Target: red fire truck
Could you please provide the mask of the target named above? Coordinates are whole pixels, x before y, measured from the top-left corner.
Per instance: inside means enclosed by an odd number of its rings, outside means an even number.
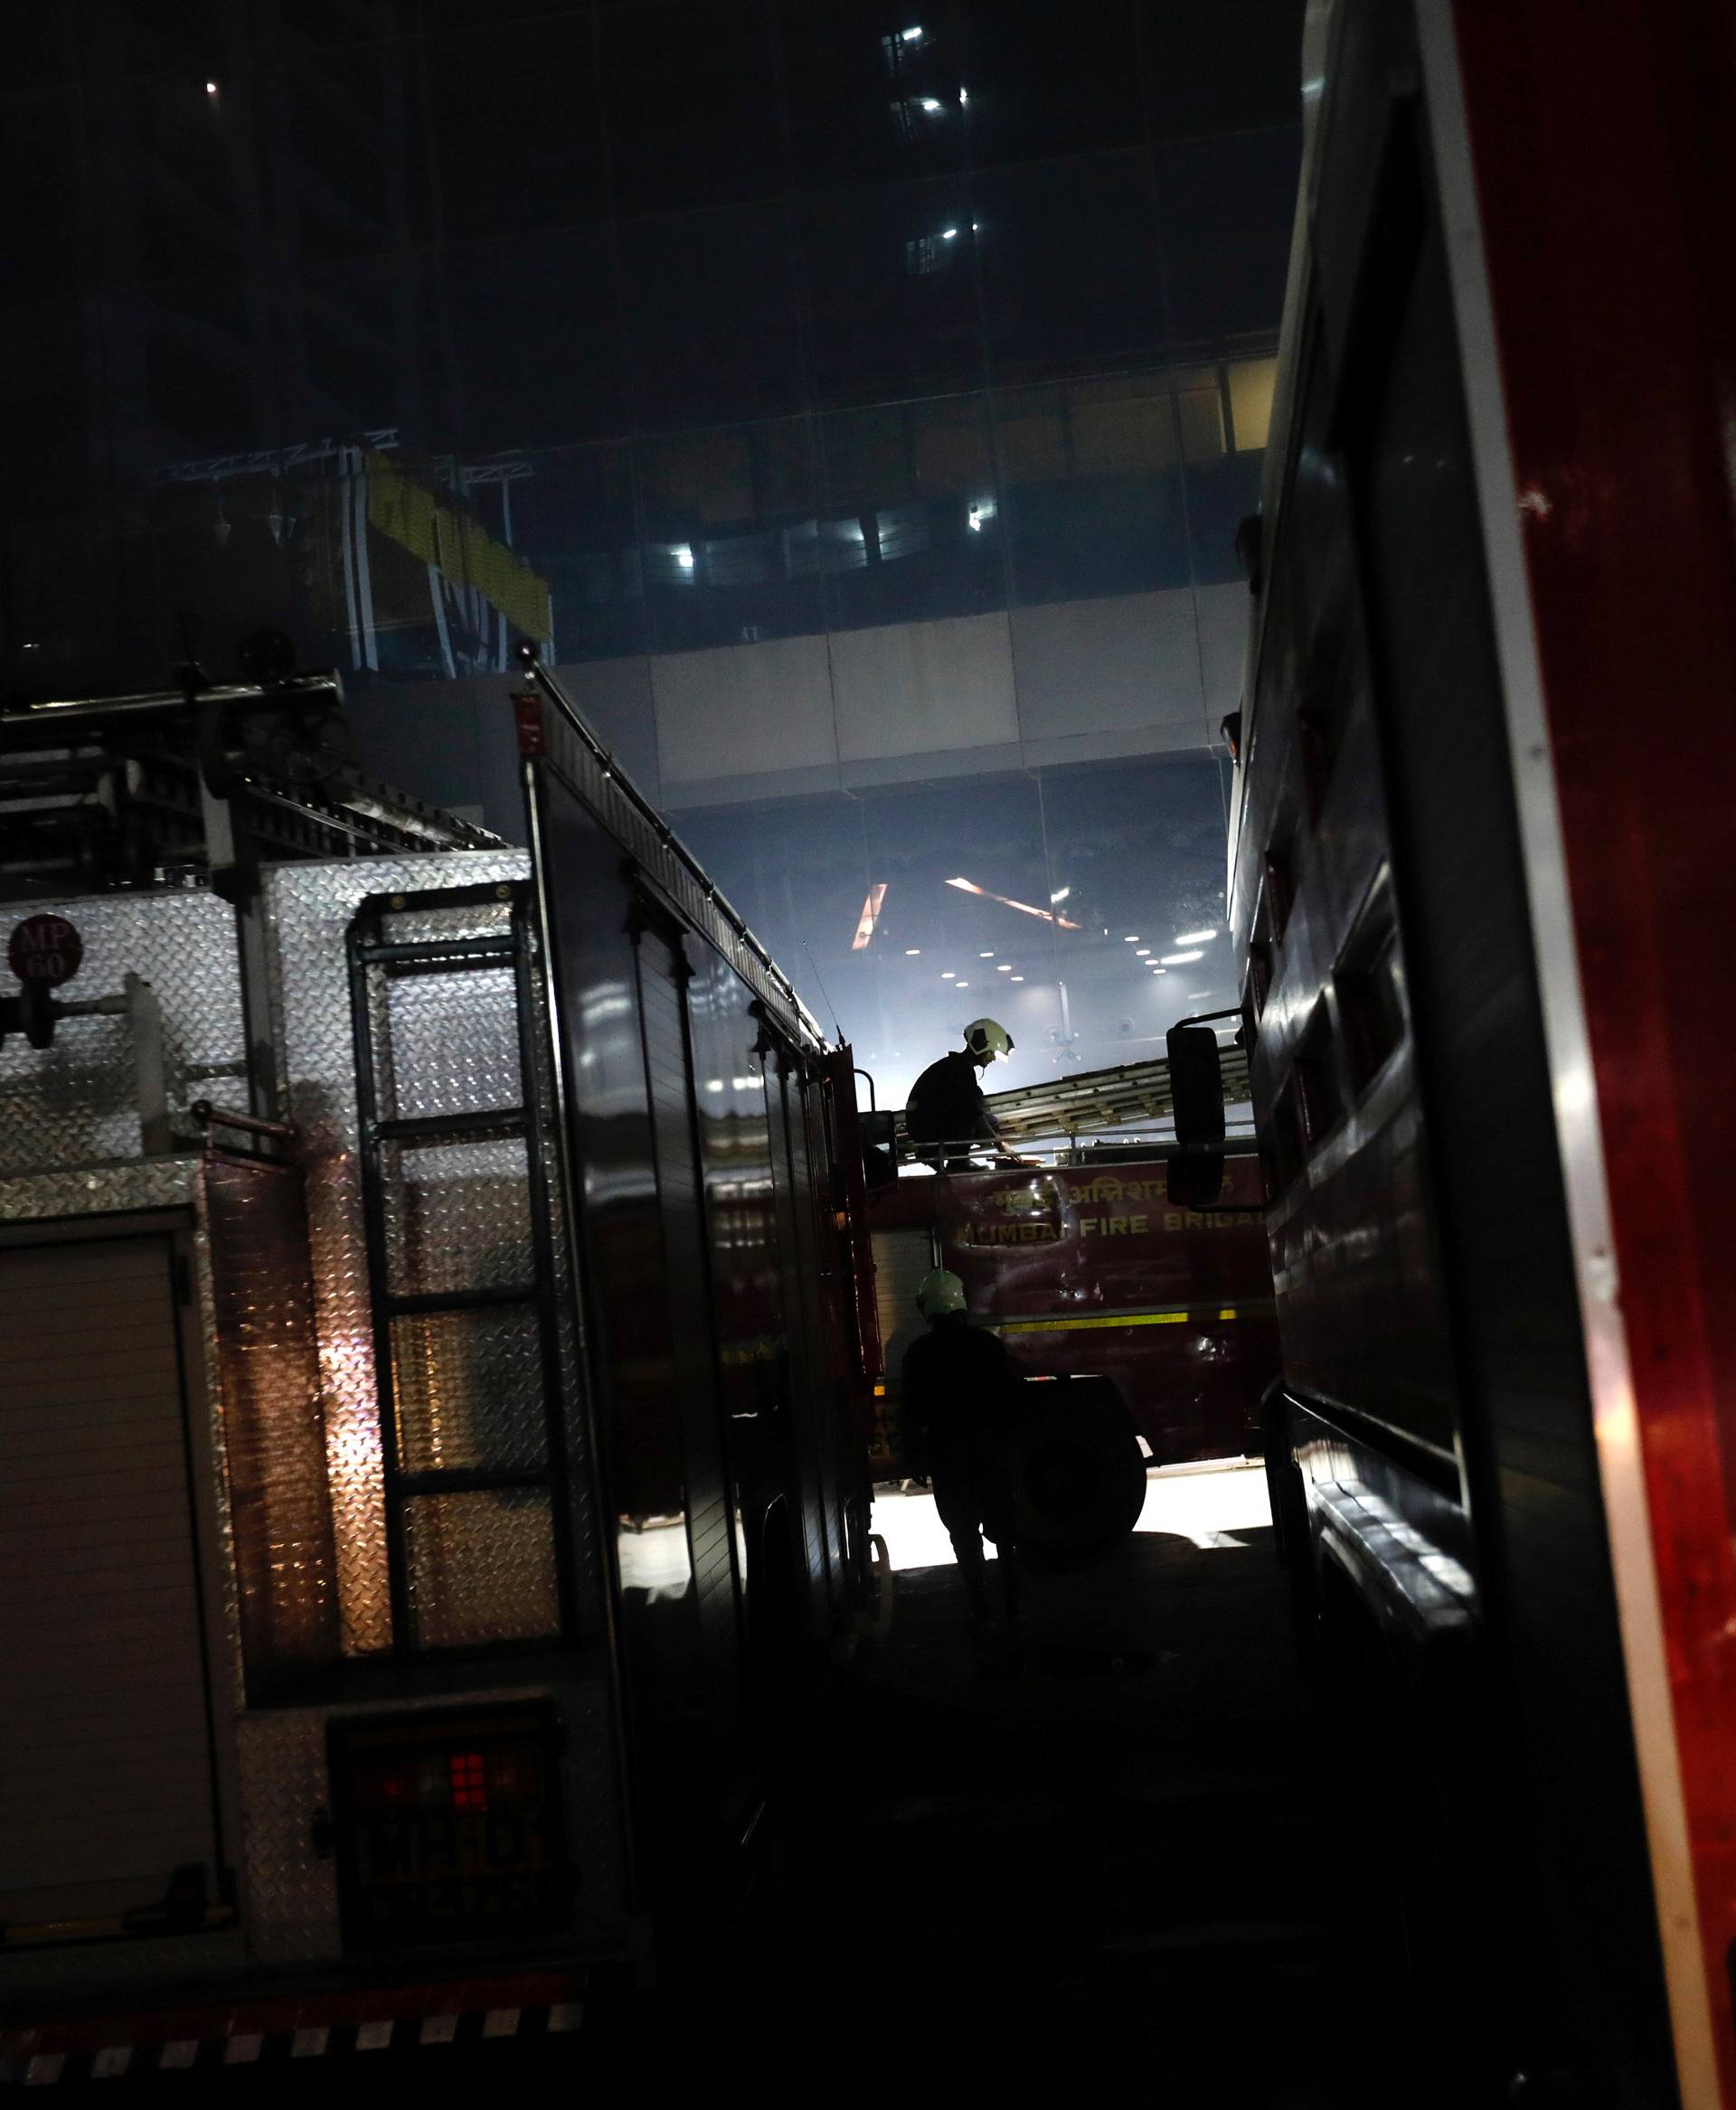
[[[848,1051],[827,1049],[788,983],[537,670],[520,706],[529,855],[367,781],[338,758],[335,680],[308,676],[10,711],[0,723],[0,862],[17,907],[0,1028],[0,1650],[7,1813],[0,1835],[0,2049],[9,2077],[34,2082],[574,2027],[594,1964],[674,1958],[727,1917],[752,1870],[787,1703],[855,1622],[869,1497],[856,1401],[877,1355],[845,1235],[861,1188]]]
[[[1736,311],[1727,222],[1736,176],[1736,46],[1724,6],[1585,8],[1559,0],[1339,0],[1310,8],[1303,182],[1253,576],[1253,626],[1241,720],[1230,881],[1284,1361],[1280,1538],[1307,1587],[1308,1635],[1333,1754],[1318,1808],[1323,1871],[1354,1869],[1345,1912],[1366,1931],[1366,1975],[1324,2021],[1344,2045],[1345,2099],[1393,2100],[1380,2026],[1399,2002],[1435,2101],[1711,2105],[1736,2102],[1731,1957],[1736,1955],[1736,1397],[1727,1215],[1736,1151],[1731,982],[1717,932],[1736,787],[1736,523],[1730,440]]]

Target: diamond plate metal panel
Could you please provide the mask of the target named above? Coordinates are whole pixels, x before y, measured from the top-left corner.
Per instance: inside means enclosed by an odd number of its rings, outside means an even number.
[[[380,1442],[364,1240],[356,1158],[357,1124],[351,1011],[344,945],[346,928],[360,901],[368,895],[522,880],[529,866],[522,852],[486,852],[278,867],[265,875],[266,902],[275,941],[274,1010],[284,1107],[302,1133],[321,1356],[327,1384],[327,1443],[337,1534],[343,1642],[346,1653],[370,1653],[390,1646],[391,1625]],[[410,935],[417,918],[394,921],[393,936]]]
[[[183,1116],[193,1099],[245,1108],[245,1044],[234,916],[227,904],[203,891],[167,890],[133,895],[29,903],[30,909],[65,916],[85,941],[81,970],[61,993],[70,1001],[119,994],[127,971],[149,983],[162,1007],[170,1113]],[[0,1047],[0,1174],[136,1158],[141,1154],[131,1026],[124,1016],[62,1019],[49,1049],[37,1050],[13,1034]]]
[[[456,975],[402,975],[382,978],[383,1030],[376,1037],[387,1058],[380,1065],[380,1104],[386,1118],[443,1116],[517,1106],[522,1090],[512,971],[503,966]]]
[[[301,1174],[296,1167],[212,1157],[204,1168],[203,1195],[221,1353],[214,1368],[222,1396],[227,1478],[235,1528],[233,1551],[247,1676],[259,1691],[296,1665],[324,1665],[336,1654],[338,1629],[334,1545]]]
[[[340,1949],[338,1903],[335,1863],[316,1852],[316,1821],[331,1807],[325,1735],[327,1710],[282,1710],[249,1715],[238,1727],[239,1762],[247,1822],[242,1907],[251,1950],[262,1961],[278,1964],[336,1958]]]
[[[554,1637],[560,1627],[550,1500],[543,1489],[520,1489],[414,1497],[405,1503],[410,1594],[420,1645],[433,1649],[523,1639]]]
[[[515,1137],[386,1146],[384,1154],[389,1288],[395,1294],[444,1293],[480,1287],[524,1287],[533,1280],[534,1265],[525,1143]]]
[[[202,1157],[191,1154],[117,1164],[0,1177],[0,1220],[42,1220],[89,1214],[123,1213],[153,1209],[192,1206],[196,1202]]]
[[[402,1315],[392,1322],[400,1459],[405,1471],[540,1468],[547,1457],[547,1427],[540,1332],[533,1306]]]

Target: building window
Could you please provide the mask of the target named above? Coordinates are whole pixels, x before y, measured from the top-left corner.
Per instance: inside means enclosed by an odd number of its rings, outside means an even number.
[[[1234,449],[1240,453],[1263,449],[1268,440],[1277,375],[1277,361],[1274,356],[1254,360],[1231,362],[1226,372]]]
[[[882,37],[882,49],[887,73],[894,79],[910,72],[928,53],[932,41],[926,28],[920,24],[912,24]]]
[[[929,137],[944,123],[948,113],[947,106],[939,98],[925,95],[901,99],[892,104],[892,111],[894,126],[901,137],[910,139],[919,139]]]
[[[948,268],[961,252],[964,231],[958,225],[951,225],[930,234],[909,239],[905,244],[907,271],[913,276],[928,275]]]

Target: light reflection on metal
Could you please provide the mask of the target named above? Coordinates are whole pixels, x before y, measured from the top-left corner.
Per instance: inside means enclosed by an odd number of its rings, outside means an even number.
[[[1064,928],[1076,930],[1081,928],[1079,924],[1065,917],[996,893],[960,876],[948,879],[945,883],[949,887],[988,900]]]
[[[876,882],[869,890],[860,915],[852,944],[853,951],[864,949],[870,943],[874,934],[880,911],[888,889],[886,882]]]

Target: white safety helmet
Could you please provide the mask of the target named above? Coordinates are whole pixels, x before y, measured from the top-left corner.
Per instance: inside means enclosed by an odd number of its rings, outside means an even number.
[[[970,1022],[964,1032],[966,1047],[974,1057],[989,1060],[1010,1055],[1015,1046],[1007,1030],[993,1018],[981,1017]]]
[[[926,1318],[931,1318],[947,1314],[963,1312],[967,1307],[965,1286],[957,1275],[944,1268],[933,1268],[926,1275],[919,1288],[916,1300],[920,1310]]]

